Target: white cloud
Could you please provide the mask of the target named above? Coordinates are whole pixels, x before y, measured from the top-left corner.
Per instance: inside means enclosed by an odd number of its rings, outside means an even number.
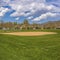
[[[9,11],[9,9],[7,8],[0,7],[0,17],[4,16],[5,14],[5,13]]]
[[[25,14],[22,16],[26,16],[24,17],[31,15],[31,12]]]
[[[34,17],[32,16],[31,16],[26,19],[32,19]]]
[[[23,12],[19,13],[21,12],[15,12],[13,13],[9,16],[17,17],[25,15],[25,13]]]
[[[9,3],[11,1],[9,0],[3,0],[3,2]]]
[[[33,0],[17,0],[13,2],[8,5],[11,6],[12,10],[13,10],[17,11],[13,13],[9,16],[14,16],[12,17],[16,16],[14,17],[19,16],[25,16],[34,15],[36,12],[44,10],[46,11],[55,12],[60,12],[60,8],[59,8],[55,6],[50,4],[46,4],[45,1],[46,0],[38,0],[37,2]],[[25,13],[26,11],[30,11],[27,13]]]
[[[17,20],[19,20],[19,17],[16,17],[18,18],[14,18]]]
[[[15,12],[14,12],[9,16],[14,17],[19,17],[24,16],[29,18],[27,19],[32,19],[34,17],[31,17],[36,15],[34,14],[36,14],[40,16],[34,19],[35,20],[40,20],[48,17],[52,17],[56,15],[56,13],[51,13],[54,12],[60,12],[60,7],[57,7],[51,3],[48,2],[47,4],[46,0],[0,0],[2,4],[0,4],[1,6],[7,4],[9,4],[7,5],[11,7],[11,10],[15,10]],[[0,16],[2,16],[6,13],[2,13],[2,10],[0,13]],[[5,4],[3,3],[2,2],[2,1],[6,3]],[[60,0],[58,0],[59,3]],[[53,3],[57,3],[56,2],[58,1],[55,2]],[[38,11],[38,14],[37,13]],[[44,13],[45,13],[45,14],[44,15]]]
[[[41,8],[43,8],[43,4],[39,4],[35,2],[33,3],[31,3],[26,5],[14,4],[10,4],[11,8],[17,12],[15,12],[10,16],[22,16],[20,15],[26,16],[34,14],[36,11],[41,10]],[[30,11],[28,13],[24,13],[27,11]],[[42,6],[42,7],[37,6],[39,5]],[[22,15],[22,13],[23,13],[23,14]]]
[[[54,17],[58,15],[55,13],[48,12],[48,13],[43,14],[40,16],[32,20],[35,21],[39,21],[43,19],[45,19],[49,17]]]
[[[53,4],[59,6],[60,6],[60,0],[50,0],[52,1],[47,0],[50,1],[47,3]]]

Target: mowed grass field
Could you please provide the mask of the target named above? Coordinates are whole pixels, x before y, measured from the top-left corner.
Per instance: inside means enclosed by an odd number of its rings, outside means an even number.
[[[6,35],[0,34],[0,60],[60,60],[60,30],[43,30],[46,31],[53,31],[58,33],[56,34],[49,35],[37,36],[27,36],[29,37],[25,36],[20,36]]]

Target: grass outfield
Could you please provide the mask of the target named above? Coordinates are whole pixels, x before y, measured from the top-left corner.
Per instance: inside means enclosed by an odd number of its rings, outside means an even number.
[[[31,37],[27,36],[29,37],[25,36],[19,36],[5,35],[0,34],[0,60],[60,60],[60,30],[44,30],[47,31],[53,31],[59,33],[57,34],[49,35],[41,36],[37,36],[33,37],[35,36],[29,36]]]

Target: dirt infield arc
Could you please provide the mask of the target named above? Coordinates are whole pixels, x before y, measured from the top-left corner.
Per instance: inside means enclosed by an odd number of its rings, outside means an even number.
[[[37,36],[44,35],[53,34],[57,34],[54,32],[14,32],[10,33],[2,33],[5,34],[13,35],[22,36]]]

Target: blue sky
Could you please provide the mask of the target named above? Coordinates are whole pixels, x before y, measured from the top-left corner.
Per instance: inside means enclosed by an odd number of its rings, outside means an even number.
[[[20,23],[21,23],[25,20],[23,19],[28,19],[30,23],[34,22],[41,23],[51,21],[55,21],[60,20],[60,0],[0,0],[0,20],[4,20],[5,22],[9,22],[9,21],[13,22],[16,21]]]

